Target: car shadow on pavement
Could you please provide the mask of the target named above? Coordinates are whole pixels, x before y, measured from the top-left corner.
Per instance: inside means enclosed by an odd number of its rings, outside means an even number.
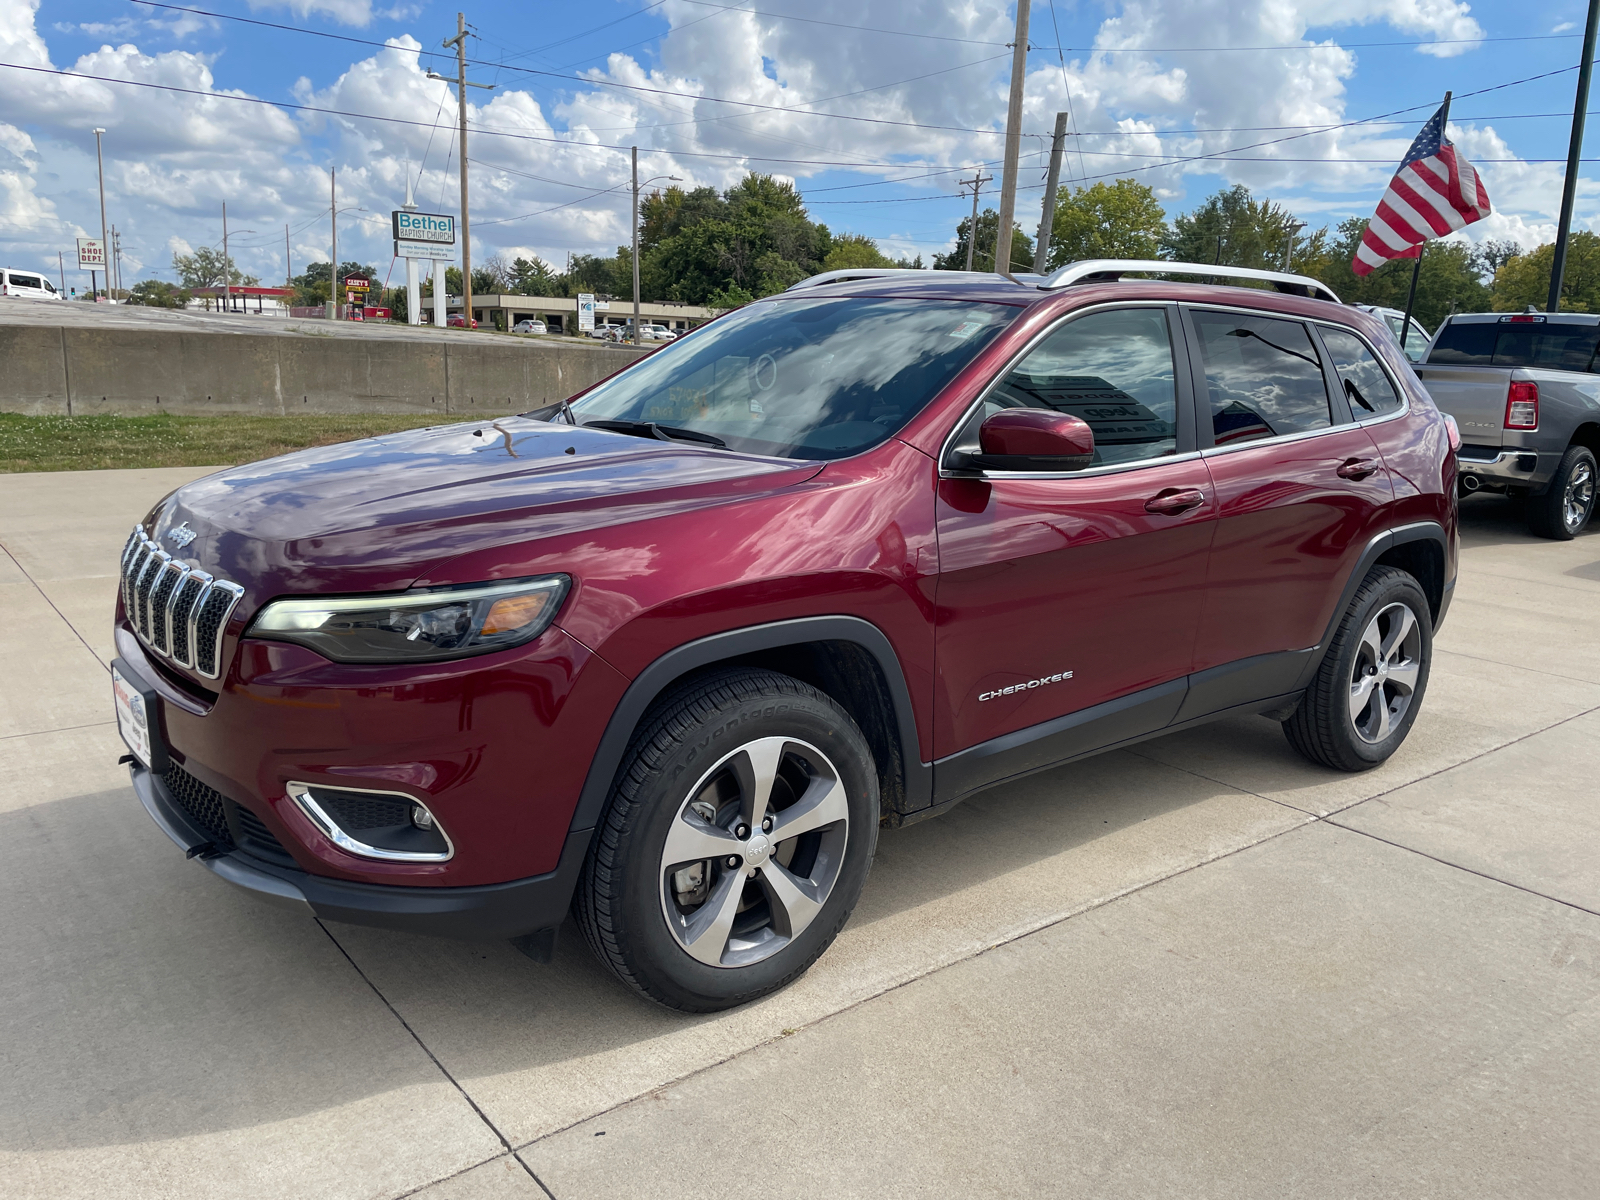
[[[694,1017],[639,1001],[594,960],[569,918],[552,964],[535,964],[506,943],[471,944],[309,920],[236,891],[181,855],[150,823],[129,789],[82,796],[0,815],[0,887],[10,919],[0,933],[6,977],[0,1024],[0,1148],[37,1151],[163,1140],[279,1122],[444,1080],[406,1027],[476,1096],[483,1081],[518,1077],[534,1091],[550,1069],[576,1091],[574,1112],[589,1110],[609,1097],[583,1093],[584,1060],[640,1061],[636,1087],[610,1068],[603,1087],[642,1090],[682,1072],[650,1065],[663,1051],[650,1043],[726,1038],[729,1051],[769,1037],[713,1028],[755,1011],[760,1026],[814,1019],[969,952],[1011,929],[1058,916],[1192,861],[1198,851],[1180,828],[1156,846],[1136,828],[1239,793],[1135,755],[1109,754],[989,790],[934,821],[881,835],[877,864],[850,924],[824,960],[788,992],[732,1013]],[[1201,842],[1214,834],[1215,816],[1190,824]],[[1050,880],[1083,881],[1052,896]]]

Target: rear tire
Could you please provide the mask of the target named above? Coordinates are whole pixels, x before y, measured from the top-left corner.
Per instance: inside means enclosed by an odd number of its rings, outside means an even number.
[[[1584,529],[1593,514],[1596,499],[1597,469],[1595,455],[1585,446],[1573,445],[1566,450],[1546,492],[1540,496],[1529,497],[1526,516],[1529,528],[1535,535],[1555,540],[1570,540]]]
[[[593,839],[575,897],[575,916],[594,954],[624,983],[649,1000],[687,1012],[717,1011],[752,1001],[790,983],[822,954],[850,916],[872,862],[879,818],[877,775],[868,743],[848,714],[828,696],[800,680],[765,670],[735,669],[696,679],[666,695],[642,721],[619,770],[605,817]]]
[[[1387,760],[1401,745],[1413,724],[1425,692],[1431,663],[1432,634],[1431,611],[1419,585],[1412,575],[1392,567],[1374,567],[1366,576],[1337,630],[1318,671],[1295,713],[1282,724],[1287,739],[1292,747],[1312,763],[1348,772],[1370,770]]]

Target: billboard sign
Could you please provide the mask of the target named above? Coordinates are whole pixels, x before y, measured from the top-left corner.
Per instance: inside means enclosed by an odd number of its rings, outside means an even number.
[[[452,261],[455,257],[456,230],[453,216],[446,214],[433,214],[393,210],[392,215],[395,257],[425,260]]]
[[[105,244],[101,239],[85,238],[76,238],[79,270],[102,269],[106,266]]]
[[[596,305],[594,295],[580,293],[577,298],[578,326],[580,331],[592,331],[595,327],[595,315]]]
[[[346,289],[350,291],[366,291],[370,289],[370,280],[360,277],[348,277],[343,281]]]

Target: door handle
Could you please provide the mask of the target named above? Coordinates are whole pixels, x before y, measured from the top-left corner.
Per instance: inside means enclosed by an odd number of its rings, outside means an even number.
[[[1336,470],[1336,474],[1342,478],[1359,481],[1375,473],[1378,468],[1378,464],[1374,459],[1352,458],[1342,463]]]
[[[1197,489],[1166,489],[1146,501],[1144,510],[1153,514],[1175,516],[1203,505],[1206,499],[1205,493]]]

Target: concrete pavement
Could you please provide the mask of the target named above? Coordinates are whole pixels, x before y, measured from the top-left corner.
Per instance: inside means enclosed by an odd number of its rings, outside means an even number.
[[[1537,542],[1497,497],[1466,501],[1463,573],[1417,730],[1389,765],[1361,776],[1330,775],[1295,758],[1274,724],[1255,717],[1165,739],[986,793],[937,821],[885,834],[858,913],[820,964],[786,992],[732,1013],[690,1019],[636,1003],[568,936],[547,968],[506,947],[464,945],[302,920],[253,903],[180,856],[131,797],[106,696],[114,561],[133,520],[194,470],[0,476],[0,820],[0,1191],[21,1197],[539,1197],[873,1195],[1589,1195],[1594,1189],[1600,1008],[1600,877],[1591,773],[1600,755],[1600,541]]]

